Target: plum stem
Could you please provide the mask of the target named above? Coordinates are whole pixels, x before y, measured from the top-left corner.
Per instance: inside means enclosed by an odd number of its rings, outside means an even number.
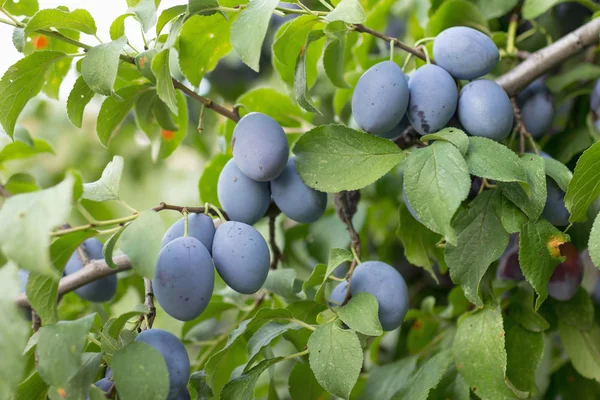
[[[282,253],[277,244],[276,239],[276,218],[278,213],[269,214],[269,244],[271,248],[273,254],[272,259],[270,265],[270,269],[273,270],[277,268],[279,261],[281,261],[283,257]]]
[[[184,218],[184,237],[188,237],[189,233],[189,220],[188,216],[189,214],[186,208],[182,211]]]

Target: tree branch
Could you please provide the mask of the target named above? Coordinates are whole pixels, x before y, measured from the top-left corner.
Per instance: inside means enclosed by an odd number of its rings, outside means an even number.
[[[384,34],[367,27],[362,24],[358,24],[353,26],[357,32],[366,33],[378,38],[384,40],[388,42],[393,42],[395,47],[397,47],[425,61],[426,61],[426,57],[424,53],[420,50],[407,45],[398,39]]]
[[[600,18],[596,18],[574,31],[566,35],[552,44],[532,54],[523,62],[510,71],[496,79],[496,83],[503,87],[510,97],[515,94],[521,89],[534,80],[560,63],[587,47],[596,43],[600,40]]]
[[[146,329],[150,329],[152,327],[156,314],[156,309],[154,303],[154,295],[152,283],[152,279],[144,278],[145,300],[145,304],[149,309],[149,313],[144,315],[139,316],[141,321],[147,318],[147,324]]]
[[[356,212],[358,203],[360,199],[360,191],[342,191],[344,192],[336,193],[334,201],[336,206],[338,216],[346,225],[351,241],[351,247],[354,257],[347,274],[348,284],[347,293],[342,305],[345,305],[349,300],[351,296],[350,289],[353,272],[358,263],[361,247],[359,234],[355,229],[353,225],[352,218]]]

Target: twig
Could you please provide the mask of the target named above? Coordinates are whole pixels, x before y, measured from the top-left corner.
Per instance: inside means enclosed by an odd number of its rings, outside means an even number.
[[[356,211],[358,203],[360,199],[360,191],[344,191],[336,194],[334,199],[338,216],[346,226],[351,240],[351,248],[352,252],[355,256],[347,273],[348,285],[346,296],[342,305],[346,304],[350,298],[350,290],[352,275],[358,263],[358,259],[360,256],[360,238],[358,233],[353,226],[352,218]]]
[[[519,134],[520,144],[520,153],[525,153],[526,148],[525,143],[525,139],[528,138],[533,139],[531,135],[527,130],[526,126],[523,120],[520,109],[517,100],[515,96],[511,97],[511,101],[515,118],[515,131]]]
[[[36,332],[40,329],[42,321],[36,311],[32,308],[31,310],[32,322],[32,328],[34,332]]]
[[[4,185],[0,185],[0,196],[7,198],[11,197],[12,195],[6,188]]]
[[[145,329],[149,329],[152,327],[156,314],[156,309],[154,303],[154,296],[152,284],[151,280],[147,278],[144,278],[145,300],[145,304],[149,309],[149,313],[145,315],[140,316],[139,320],[140,324],[145,319],[147,322]]]
[[[415,145],[419,146],[424,144],[420,141],[420,136],[412,126],[413,125],[409,125],[404,131],[401,135],[393,140],[396,145],[401,149],[407,149]]]
[[[425,54],[420,50],[407,45],[398,39],[384,34],[367,27],[362,24],[357,24],[353,26],[357,32],[366,33],[378,38],[384,40],[388,42],[394,42],[395,46],[425,61],[427,59]]]

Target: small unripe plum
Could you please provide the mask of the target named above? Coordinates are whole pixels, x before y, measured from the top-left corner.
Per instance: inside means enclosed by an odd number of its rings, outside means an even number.
[[[96,280],[81,287],[75,290],[75,293],[83,299],[93,302],[106,302],[113,298],[116,292],[118,280],[116,274],[112,274],[103,278]],[[85,253],[91,260],[104,259],[102,250],[103,244],[95,238],[91,238],[84,241],[82,245]],[[71,256],[65,267],[65,274],[70,275],[85,267],[77,250]]]
[[[204,214],[188,214],[188,236],[195,238],[202,243],[210,253],[212,250],[212,243],[215,232],[214,223],[211,217]],[[162,243],[162,248],[175,239],[184,236],[185,223],[185,219],[183,218],[177,221],[168,229],[163,238]]]
[[[394,129],[401,121],[407,109],[409,98],[409,91],[405,75],[397,64],[391,61],[385,61],[375,65],[366,71],[357,82],[352,99],[352,113],[357,124],[365,131],[377,135],[382,135]]]
[[[270,264],[270,254],[266,241],[258,231],[251,226],[240,222],[228,221],[217,228],[213,244],[213,253],[214,263],[218,273],[228,286],[239,293],[248,294],[254,293],[262,287],[268,275]]]
[[[234,130],[232,144],[234,160],[239,169],[248,177],[256,181],[263,182],[269,181],[277,177],[284,170],[289,154],[289,147],[287,138],[281,126],[270,116],[256,112],[252,112],[243,117],[237,124]]]
[[[271,196],[268,182],[260,182],[250,179],[240,171],[234,160],[230,160],[225,166],[219,176],[217,188],[219,201],[230,219],[251,225],[259,221],[265,214],[270,204]]]
[[[183,321],[189,321],[199,316],[206,308],[211,298],[214,286],[214,270],[211,255],[202,243],[193,237],[180,237],[170,242],[160,251],[155,271],[153,282],[154,293],[158,302],[165,311],[174,318]]]
[[[552,93],[547,89],[542,79],[538,79],[531,84],[519,94],[519,104],[523,121],[528,131],[534,139],[539,139],[550,130],[554,117],[554,105]]]
[[[477,80],[468,84],[461,90],[458,105],[458,114],[461,125],[465,128],[467,132],[474,136],[485,137],[497,141],[503,140],[510,134],[513,124],[513,108],[510,100],[504,89],[494,82],[489,80]]]
[[[159,352],[165,360],[169,376],[169,394],[168,399],[173,399],[186,387],[190,374],[190,361],[186,350],[183,344],[176,336],[169,332],[159,329],[153,328],[142,332],[137,336],[135,340],[149,345]]]
[[[304,183],[297,172],[295,158],[290,158],[284,170],[279,177],[270,182],[270,186],[274,202],[286,216],[297,222],[304,223],[310,223],[316,221],[324,214],[327,204],[327,194],[311,188]]]
[[[445,127],[452,117],[457,109],[458,97],[458,93],[455,81],[450,74],[440,67],[432,64],[428,64],[418,68],[409,80],[409,88],[410,96],[408,110],[408,117],[410,122],[413,127],[419,134],[424,135],[435,132]]]
[[[475,79],[487,74],[492,71],[499,61],[499,51],[496,45],[488,36],[477,30],[463,26],[455,26],[447,29],[441,32],[434,41],[433,50],[435,61],[439,66],[447,71],[454,77],[458,79],[469,80]]]
[[[547,195],[547,199],[542,215],[545,218],[552,224],[556,226],[565,226],[569,224],[569,220],[570,214],[565,205],[564,200],[565,194],[555,182],[552,178],[546,177]]]
[[[344,301],[346,296],[348,287],[348,283],[347,281],[343,281],[338,284],[331,293],[330,296],[330,302],[329,302],[332,307],[336,306],[340,306]]]
[[[577,248],[572,243],[565,243],[560,246],[561,255],[567,259],[558,265],[555,269],[548,283],[548,295],[555,299],[562,301],[570,300],[576,293],[583,279],[584,267],[579,255]]]
[[[404,319],[408,309],[408,290],[404,279],[396,269],[385,263],[377,261],[369,261],[361,263],[357,266],[353,274],[350,286],[351,293],[354,297],[357,293],[366,292],[371,294],[377,299],[379,306],[379,319],[382,326],[383,330],[388,331],[398,328]]]

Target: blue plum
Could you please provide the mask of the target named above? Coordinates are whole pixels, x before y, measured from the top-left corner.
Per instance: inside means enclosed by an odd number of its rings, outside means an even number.
[[[600,117],[600,79],[598,79],[595,83],[590,99],[590,103],[592,111],[593,111],[596,116],[596,117]]]
[[[212,242],[214,237],[215,231],[214,223],[211,217],[204,214],[188,214],[188,235],[195,238],[203,244],[209,252],[211,252],[212,246]],[[177,221],[168,229],[163,238],[162,243],[162,248],[175,239],[184,236],[184,229],[185,223],[184,218]]]
[[[19,269],[18,274],[20,282],[20,293],[25,293],[29,275],[29,271],[23,269]],[[20,307],[22,308],[24,317],[28,320],[32,320],[31,311],[31,307],[24,306],[26,307]]]
[[[214,286],[214,271],[212,259],[210,254],[203,244],[193,237],[180,237],[167,244],[159,254],[153,281],[154,292],[158,302],[165,311],[174,318],[183,321],[189,321],[200,315],[206,308],[210,300]]]
[[[256,181],[263,182],[269,181],[277,177],[285,168],[289,155],[289,147],[287,138],[281,126],[270,116],[256,112],[252,112],[243,117],[237,124],[234,130],[232,141],[233,154],[234,160],[239,169],[248,177]]]
[[[218,273],[228,286],[239,293],[248,294],[254,293],[262,287],[268,275],[270,263],[270,254],[266,241],[258,231],[251,226],[240,222],[228,221],[217,228],[213,244],[213,253],[214,263]]]
[[[388,139],[394,139],[402,135],[404,132],[410,125],[407,115],[404,115],[404,116],[400,122],[391,130],[382,134],[379,134],[380,137]]]
[[[570,212],[566,209],[564,201],[565,193],[551,178],[547,177],[546,181],[547,191],[547,199],[542,215],[545,218],[551,223],[556,226],[565,226],[569,224]]]
[[[93,302],[106,302],[113,298],[116,292],[118,280],[116,275],[113,274],[85,285],[75,290],[75,293],[83,299]],[[90,260],[100,259],[104,258],[102,250],[103,244],[95,238],[91,238],[84,241],[82,245],[82,249]],[[65,274],[70,275],[85,267],[80,258],[77,250],[71,256],[65,267]]]
[[[332,273],[334,277],[340,278],[344,278],[349,270],[350,264],[351,263],[345,262],[343,263],[337,267],[336,267]]]
[[[113,384],[113,382],[106,377],[94,383],[94,385],[104,392],[106,392],[105,393],[109,391]]]
[[[370,261],[361,263],[357,266],[353,274],[350,288],[352,296],[364,291],[371,294],[377,299],[379,306],[379,319],[382,326],[383,330],[388,331],[398,328],[404,319],[408,309],[408,290],[405,281],[399,272],[391,266],[385,263],[377,261]]]
[[[343,281],[338,284],[331,293],[330,296],[330,300],[329,304],[333,307],[335,306],[339,306],[344,302],[347,292],[348,287],[348,283],[347,281]]]
[[[249,178],[240,171],[234,160],[230,160],[223,169],[219,177],[217,188],[219,201],[230,219],[252,225],[260,220],[265,214],[270,204],[271,196],[268,183],[255,181]]]
[[[512,234],[507,248],[500,259],[497,271],[497,279],[506,280],[512,280],[519,281],[524,279],[519,260],[519,238],[518,234]]]
[[[174,400],[191,400],[191,397],[188,389],[186,388],[184,388]]]
[[[186,350],[183,344],[176,336],[169,332],[159,329],[153,328],[142,332],[137,336],[135,340],[149,345],[159,352],[165,360],[169,376],[169,395],[168,399],[176,399],[179,394],[186,386],[190,375],[190,361]]]
[[[513,124],[513,110],[511,102],[507,94],[499,85],[492,81],[488,80],[477,80],[468,84],[461,90],[458,102],[458,116],[461,124],[469,134],[488,138],[493,140],[500,141],[504,139],[510,134]]]
[[[392,61],[387,61],[376,64],[366,71],[357,82],[352,99],[352,112],[356,123],[365,131],[377,135],[385,134],[395,128],[403,118],[409,102],[409,92],[406,78],[400,67]]]
[[[406,194],[405,190],[403,190],[403,196],[404,202],[408,210],[413,217],[413,218],[419,222],[421,222],[418,216],[415,211],[410,204]]]
[[[274,202],[285,215],[295,221],[301,223],[310,223],[319,219],[324,213],[327,206],[327,194],[311,188],[304,183],[297,172],[295,158],[290,158],[284,170],[279,177],[270,182],[270,187]]]
[[[555,299],[562,301],[570,300],[576,293],[583,279],[584,267],[577,249],[572,243],[565,243],[560,246],[561,255],[567,259],[558,265],[555,269],[548,283],[548,295]]]
[[[599,276],[592,291],[591,296],[597,306],[600,306],[600,276]]]
[[[518,97],[522,118],[527,129],[534,139],[539,139],[551,129],[554,116],[554,103],[552,94],[547,88],[542,80],[538,79],[531,84],[520,93]]]
[[[455,26],[442,31],[436,38],[433,47],[433,52],[436,63],[442,68],[449,72],[452,76],[458,79],[469,80],[475,79],[487,74],[493,70],[499,61],[499,51],[496,45],[488,36],[477,30],[463,26]]]
[[[445,127],[453,116],[457,108],[458,98],[458,93],[455,81],[450,74],[440,67],[432,64],[428,64],[421,67],[413,74],[409,81],[409,87],[410,97],[408,109],[408,117],[410,122],[413,127],[419,134],[424,135],[435,132]]]

